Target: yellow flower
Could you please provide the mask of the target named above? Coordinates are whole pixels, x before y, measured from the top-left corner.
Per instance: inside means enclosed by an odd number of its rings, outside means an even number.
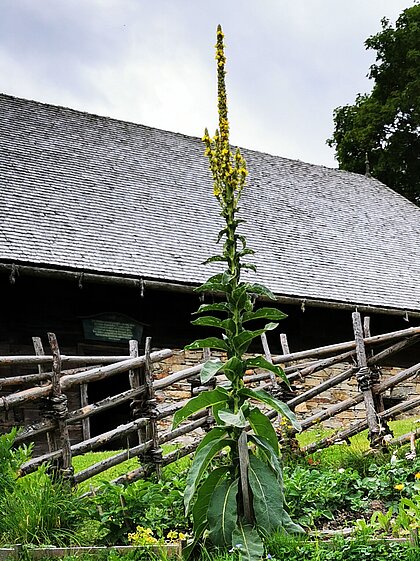
[[[402,483],[398,484],[397,483],[394,487],[394,489],[395,489],[399,491],[400,491],[404,488],[404,484]]]
[[[417,472],[415,475],[415,477],[416,479],[420,479],[420,472]]]
[[[179,538],[181,541],[186,539],[187,535],[181,532],[179,534]]]

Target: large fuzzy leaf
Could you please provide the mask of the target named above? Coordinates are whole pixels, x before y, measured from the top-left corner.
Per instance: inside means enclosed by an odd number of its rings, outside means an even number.
[[[239,479],[232,480],[224,480],[215,488],[210,500],[207,514],[209,530],[209,537],[215,546],[219,546],[230,545],[232,540],[232,534],[236,526],[238,517],[237,506],[237,496]]]
[[[238,286],[232,293],[230,297],[230,302],[237,307],[236,308],[242,310],[245,306],[247,301],[249,301],[249,297],[247,293],[247,284],[243,283]]]
[[[245,322],[258,319],[264,319],[277,322],[287,317],[287,315],[280,311],[275,308],[264,307],[257,310],[244,313],[242,321]]]
[[[279,452],[278,441],[276,433],[270,419],[256,407],[251,407],[246,415],[250,425],[255,434],[260,436],[266,439],[277,454],[277,456]]]
[[[226,292],[227,290],[230,277],[227,273],[220,273],[211,277],[203,284],[195,289],[196,292],[214,292],[212,291]]]
[[[248,285],[247,289],[249,293],[267,297],[273,300],[275,300],[275,296],[271,291],[270,289],[269,289],[263,285],[256,283],[252,284],[248,284]]]
[[[229,308],[228,304],[224,302],[219,302],[221,303],[203,304],[202,304],[196,312],[193,312],[193,315],[196,315],[202,313],[213,311],[219,311],[228,312]]]
[[[231,381],[237,378],[242,374],[244,369],[243,366],[243,362],[235,356],[229,359],[223,366],[222,370],[226,377]]]
[[[290,385],[289,381],[281,367],[275,365],[270,362],[262,356],[257,356],[259,357],[250,358],[246,360],[246,368],[261,368],[273,372],[277,376],[281,378],[285,382]]]
[[[248,472],[248,478],[253,497],[253,505],[255,517],[258,525],[265,531],[269,532],[282,527],[284,518],[284,513],[283,498],[276,475],[268,465],[258,458],[251,454]]]
[[[191,399],[179,410],[175,414],[173,420],[173,429],[183,421],[193,414],[201,410],[211,406],[226,403],[229,396],[227,391],[222,387],[218,387],[213,390],[203,392]]]
[[[229,470],[229,466],[222,466],[217,468],[210,473],[198,490],[196,500],[192,509],[192,514],[194,530],[194,539],[197,540],[200,538],[207,526],[207,512],[211,497],[216,487]]]
[[[185,346],[185,350],[192,350],[205,348],[209,348],[227,351],[228,347],[227,343],[223,340],[219,338],[215,337],[209,337],[205,339],[199,339],[190,344]]]
[[[255,456],[251,455],[248,473],[248,478],[253,496],[253,505],[255,517],[258,525],[263,533],[266,534],[280,528],[287,532],[301,533],[305,531],[297,524],[293,522],[284,507],[284,501],[282,489],[275,475],[269,466]]]
[[[191,501],[196,491],[198,485],[205,470],[216,454],[224,448],[233,442],[225,436],[226,432],[222,430],[223,436],[219,437],[216,431],[220,431],[220,429],[214,429],[208,433],[198,449],[197,450],[187,476],[184,494],[184,503],[187,514],[189,511]],[[211,434],[212,438],[208,438]]]
[[[212,359],[205,362],[203,366],[200,373],[200,379],[202,383],[206,383],[216,375],[220,371],[223,366],[222,360],[218,359]]]
[[[222,322],[222,320],[216,317],[212,316],[202,316],[190,322],[194,325],[221,328],[223,327]]]
[[[232,342],[234,347],[239,354],[246,352],[252,340],[260,336],[267,331],[275,329],[279,325],[276,323],[267,323],[264,328],[252,331],[245,330],[238,335],[234,337]]]
[[[232,411],[221,409],[223,410],[218,410],[218,416],[220,420],[228,426],[242,428],[246,426],[247,422],[243,411],[241,407],[236,415]]]
[[[263,390],[254,390],[247,388],[242,388],[239,390],[239,394],[244,397],[251,398],[259,401],[268,405],[290,421],[292,425],[296,430],[300,431],[301,427],[295,415],[286,404],[275,398]]]
[[[248,437],[250,441],[254,443],[257,447],[257,450],[266,458],[277,478],[280,491],[283,498],[283,477],[281,464],[278,452],[275,451],[267,440],[260,436],[250,434]]]
[[[258,561],[263,556],[264,550],[263,543],[256,529],[252,526],[239,523],[236,527],[232,534],[232,547],[239,551],[241,561]]]

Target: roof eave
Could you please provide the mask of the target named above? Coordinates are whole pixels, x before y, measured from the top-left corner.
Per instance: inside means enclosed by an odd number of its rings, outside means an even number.
[[[82,287],[83,283],[110,284],[142,289],[149,289],[188,293],[194,292],[198,285],[189,283],[176,282],[169,280],[162,280],[138,277],[138,278],[121,275],[111,275],[104,272],[75,270],[60,268],[53,268],[44,265],[8,261],[10,262],[0,262],[0,271],[9,275],[11,282],[15,282],[17,276],[21,275],[37,277],[47,277],[65,280],[75,280]],[[367,305],[355,302],[349,302],[293,296],[281,294],[275,294],[276,302],[298,306],[304,311],[306,307],[312,307],[354,311],[369,313],[391,315],[403,317],[407,321],[411,318],[420,318],[420,311],[416,310]],[[260,298],[265,301],[269,298]]]

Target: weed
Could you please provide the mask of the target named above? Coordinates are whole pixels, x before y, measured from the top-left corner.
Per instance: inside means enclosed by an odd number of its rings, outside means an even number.
[[[0,535],[3,543],[14,543],[51,544],[58,545],[67,543],[77,526],[79,517],[83,515],[81,505],[76,496],[67,485],[52,481],[46,471],[46,467],[42,467],[32,474],[16,481],[12,489],[6,490],[0,499],[0,508],[2,515],[0,519]]]

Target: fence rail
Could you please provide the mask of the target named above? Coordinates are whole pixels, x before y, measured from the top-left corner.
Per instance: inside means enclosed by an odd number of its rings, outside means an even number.
[[[61,355],[55,335],[48,334],[52,355],[45,355],[39,338],[34,338],[35,356],[0,356],[0,367],[31,365],[38,368],[38,373],[0,377],[0,410],[5,416],[12,408],[29,406],[35,402],[44,402],[43,419],[23,428],[16,438],[18,445],[46,434],[49,450],[27,462],[21,468],[21,476],[36,470],[42,463],[50,462],[75,484],[82,482],[130,458],[139,457],[143,465],[117,479],[117,483],[134,481],[195,450],[200,440],[194,440],[180,449],[163,455],[161,446],[201,428],[207,429],[214,421],[208,412],[197,415],[177,429],[162,431],[159,424],[163,419],[170,418],[185,402],[158,405],[155,392],[167,389],[178,383],[196,380],[202,368],[200,364],[171,373],[160,379],[154,379],[152,366],[173,356],[174,351],[167,349],[151,352],[148,337],[144,354],[139,356],[137,342],[131,341],[129,355],[108,357],[86,356],[81,357]],[[293,353],[289,351],[286,336],[282,335],[283,354],[272,357],[265,339],[263,345],[266,358],[276,364],[281,364],[289,381],[300,380],[342,362],[353,362],[347,369],[292,397],[286,385],[273,379],[270,372],[259,371],[244,377],[244,382],[286,397],[285,401],[292,409],[313,399],[351,379],[357,379],[359,390],[356,394],[302,419],[301,424],[304,431],[363,402],[366,417],[334,435],[304,447],[303,451],[309,453],[348,438],[368,428],[372,447],[383,446],[383,435],[390,432],[386,422],[391,418],[420,406],[420,396],[414,396],[388,409],[384,409],[382,396],[385,392],[420,373],[420,362],[384,380],[379,379],[377,368],[386,359],[420,340],[420,326],[371,337],[367,320],[362,327],[360,314],[354,312],[353,317],[355,340]],[[93,437],[89,436],[76,443],[70,443],[69,428],[77,423],[88,423],[91,417],[125,403],[130,403],[134,419]],[[107,379],[124,373],[128,375],[131,388],[89,404],[86,390],[79,408],[68,410],[68,397],[75,388],[86,389],[88,383]],[[101,447],[119,438],[136,434],[136,443],[74,475],[71,466],[73,457]],[[203,391],[207,387],[197,384],[193,393]],[[222,376],[218,376],[216,384],[226,383]],[[270,411],[267,416],[272,419],[278,415]],[[74,368],[62,369],[63,365],[70,365]]]

